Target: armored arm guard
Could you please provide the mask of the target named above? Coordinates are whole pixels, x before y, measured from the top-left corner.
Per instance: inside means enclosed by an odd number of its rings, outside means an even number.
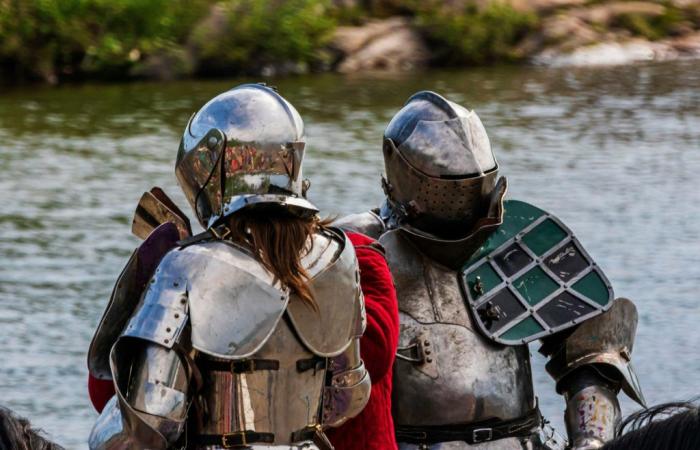
[[[329,427],[337,427],[359,414],[364,408],[369,400],[371,389],[371,383],[369,374],[360,358],[359,338],[355,338],[350,347],[340,355],[329,360],[330,381],[324,389],[323,425]]]
[[[93,429],[89,440],[90,448],[104,450],[130,448],[167,449],[177,442],[183,432],[189,404],[188,396],[189,382],[185,365],[176,351],[148,342],[135,339],[126,339],[119,342],[112,353],[116,392],[115,397],[108,403]]]
[[[165,449],[177,442],[185,427],[190,394],[190,375],[193,371],[190,355],[185,354],[183,349],[191,347],[181,342],[189,339],[185,332],[189,314],[187,298],[187,285],[177,274],[163,270],[161,265],[156,272],[133,315],[112,348],[109,361],[116,394],[103,411],[91,434],[89,442],[91,449],[113,449],[132,448]]]
[[[543,346],[542,352],[551,358],[545,368],[557,383],[557,391],[565,396],[567,404],[566,415],[567,428],[573,448],[582,449],[599,448],[614,436],[615,425],[620,421],[620,408],[616,397],[620,389],[637,402],[644,406],[644,399],[635,373],[630,362],[637,322],[636,308],[630,300],[622,298],[616,300],[608,311],[583,323],[570,334],[562,339],[555,336]]]

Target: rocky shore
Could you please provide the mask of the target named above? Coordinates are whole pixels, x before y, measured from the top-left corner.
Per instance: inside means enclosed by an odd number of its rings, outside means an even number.
[[[519,63],[553,66],[592,66],[700,57],[700,0],[404,0],[111,0],[84,0],[78,5],[30,0],[9,3],[0,9],[0,82],[44,81],[51,84],[85,80],[166,79],[231,75],[272,76],[312,72],[410,71],[417,68],[441,66],[464,67],[503,63]]]
[[[644,61],[663,61],[684,58],[700,58],[700,0],[679,0],[674,3],[661,3],[640,1],[590,2],[583,0],[510,0],[509,4],[516,11],[526,14],[533,14],[538,18],[537,25],[514,43],[512,49],[517,61],[548,66],[586,66],[627,64]],[[424,32],[412,17],[396,17],[382,19],[370,19],[364,25],[339,27],[335,32],[331,46],[340,53],[339,62],[335,67],[339,72],[355,72],[369,70],[402,70],[431,65],[434,60]]]

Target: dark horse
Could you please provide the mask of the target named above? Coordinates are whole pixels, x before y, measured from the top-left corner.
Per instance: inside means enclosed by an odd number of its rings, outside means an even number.
[[[61,446],[51,442],[41,436],[41,431],[33,429],[27,419],[16,416],[13,412],[6,408],[0,406],[0,450],[64,450]]]
[[[672,402],[651,407],[632,414],[623,420],[617,431],[618,437],[606,444],[602,449],[607,450],[691,450],[700,449],[700,408],[691,402]]]

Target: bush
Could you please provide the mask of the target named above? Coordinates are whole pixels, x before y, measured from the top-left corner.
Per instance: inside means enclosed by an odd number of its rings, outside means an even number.
[[[329,14],[329,3],[325,0],[228,0],[219,3],[213,15],[199,25],[192,37],[201,71],[220,73],[255,73],[270,65],[288,64],[306,66],[322,62],[323,57],[322,50],[329,41],[336,22]]]
[[[657,40],[674,34],[675,28],[680,24],[686,22],[686,14],[681,10],[671,5],[667,5],[664,14],[657,16],[651,16],[639,14],[625,14],[621,15],[611,24],[612,26],[629,30],[634,35],[638,35],[650,40]]]
[[[536,27],[538,20],[534,14],[519,12],[506,3],[490,3],[481,10],[471,2],[458,11],[441,7],[433,2],[425,2],[416,10],[416,22],[433,50],[437,62],[450,65],[479,64],[497,61],[510,61],[519,58],[514,49],[517,43],[530,31]]]
[[[123,77],[134,64],[145,55],[169,48],[183,41],[194,20],[202,15],[208,6],[208,0],[69,0],[0,0],[0,65],[5,73],[10,73],[9,78],[42,78],[51,81],[55,78],[87,75],[93,77]]]

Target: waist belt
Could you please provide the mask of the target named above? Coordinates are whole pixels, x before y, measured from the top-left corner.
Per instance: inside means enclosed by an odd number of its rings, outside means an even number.
[[[429,426],[412,426],[396,425],[396,438],[398,442],[417,444],[433,444],[454,441],[462,441],[471,445],[511,437],[524,437],[532,434],[532,429],[542,424],[542,419],[539,409],[535,408],[522,417],[505,421],[494,419],[476,423]]]
[[[222,434],[204,434],[196,436],[193,443],[202,446],[219,446],[225,448],[246,447],[258,443],[273,444],[276,436],[272,433],[260,433],[253,431],[239,431],[237,432]],[[310,426],[294,432],[290,436],[291,443],[298,443],[306,441],[312,441],[321,450],[333,450],[333,447],[323,432],[320,427]]]
[[[203,357],[198,357],[196,361],[199,368],[203,370],[214,371],[219,371],[237,373],[246,373],[265,370],[272,371],[279,370],[279,361],[275,360],[261,359],[251,359],[228,361],[211,359]]]

